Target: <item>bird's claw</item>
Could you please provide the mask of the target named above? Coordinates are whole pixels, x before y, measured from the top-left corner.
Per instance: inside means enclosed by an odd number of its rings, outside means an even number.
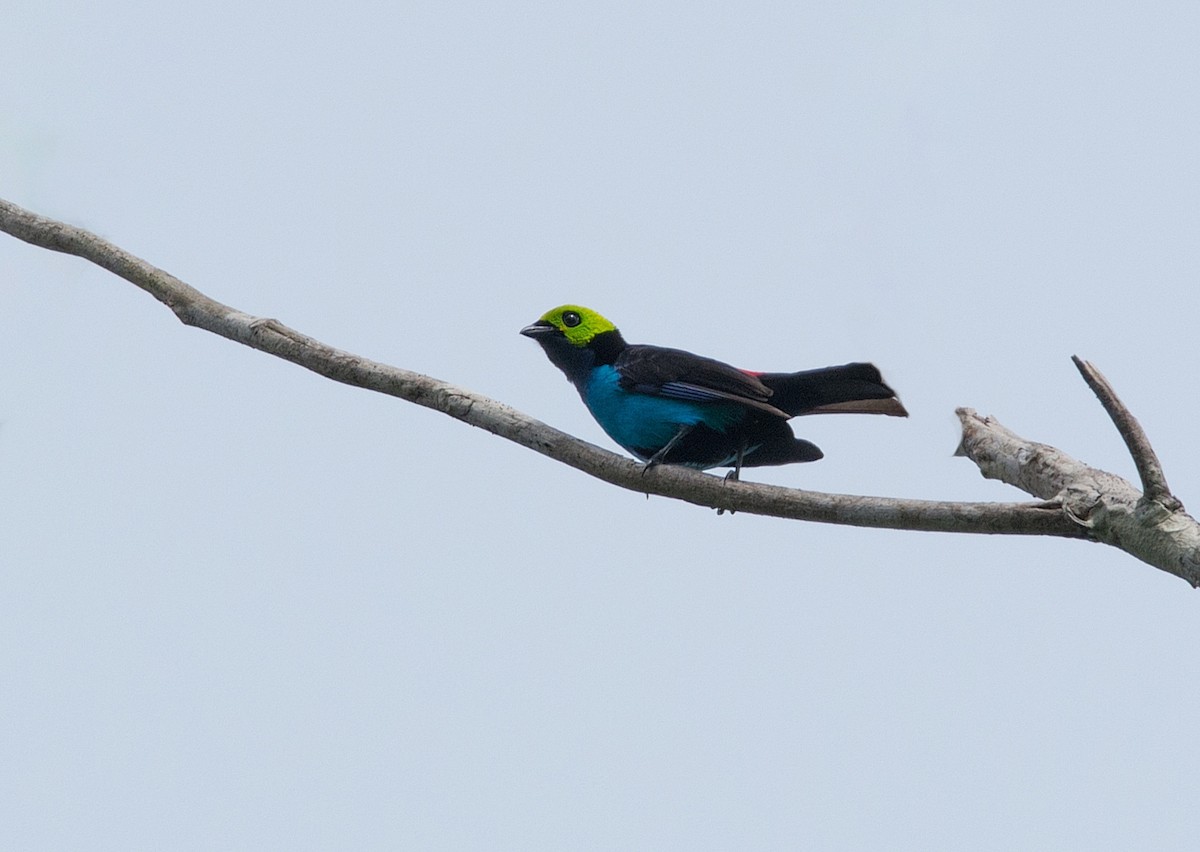
[[[723,478],[723,482],[740,482],[739,471],[735,469],[727,472]],[[718,517],[724,514],[728,511],[729,514],[735,514],[735,510],[731,509],[728,510],[719,507],[717,510]]]

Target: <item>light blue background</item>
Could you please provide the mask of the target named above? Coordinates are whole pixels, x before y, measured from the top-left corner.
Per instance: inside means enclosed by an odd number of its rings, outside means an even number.
[[[427,410],[344,386],[182,325],[149,297],[92,265],[1,238],[0,270],[0,845],[14,849],[1193,849],[1199,832],[1200,599],[1184,583],[1106,547],[1076,542],[855,530],[716,513],[619,490]],[[15,1],[0,36],[0,197],[92,229],[238,309],[276,318],[336,346],[456,382],[608,447],[571,388],[518,328],[563,301],[596,307],[634,340],[683,347],[758,370],[874,359],[913,413],[912,419],[812,418],[797,425],[828,454],[816,465],[754,471],[750,479],[830,491],[951,499],[1020,499],[958,458],[954,406],[972,405],[1027,436],[1129,477],[1134,471],[1117,434],[1069,362],[1071,353],[1095,360],[1144,423],[1184,503],[1200,502],[1196,327],[1200,257],[1200,12],[1195,4],[811,3],[185,5]]]

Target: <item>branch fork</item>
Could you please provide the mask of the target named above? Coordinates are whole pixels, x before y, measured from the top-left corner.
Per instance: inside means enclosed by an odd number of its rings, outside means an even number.
[[[1090,539],[1120,548],[1143,561],[1188,581],[1194,587],[1200,586],[1200,527],[1170,490],[1161,465],[1141,425],[1122,402],[1111,385],[1094,365],[1073,355],[1073,362],[1112,420],[1130,452],[1141,480],[1142,490],[1116,474],[1085,465],[1057,448],[1026,440],[1000,425],[994,418],[981,416],[969,408],[956,409],[964,432],[958,452],[976,463],[984,477],[997,479],[1059,505],[1064,516],[1087,533]]]

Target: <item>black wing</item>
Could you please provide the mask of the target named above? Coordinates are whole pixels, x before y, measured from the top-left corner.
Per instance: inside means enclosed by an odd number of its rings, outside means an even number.
[[[697,402],[732,401],[786,419],[789,415],[768,403],[773,392],[755,376],[725,363],[681,350],[648,345],[632,345],[626,347],[614,362],[622,387],[635,392]]]

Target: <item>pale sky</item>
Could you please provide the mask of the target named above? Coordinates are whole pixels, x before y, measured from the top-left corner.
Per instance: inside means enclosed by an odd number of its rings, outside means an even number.
[[[714,512],[620,490],[428,410],[338,384],[181,324],[146,294],[92,265],[0,238],[0,847],[19,849],[1194,849],[1200,748],[1190,730],[1200,705],[1200,601],[1185,583],[1100,544],[836,528]],[[614,320],[629,340],[681,347],[759,370],[795,370],[860,359],[878,363],[912,418],[806,418],[795,425],[827,453],[820,463],[746,472],[746,479],[828,491],[949,499],[1021,500],[958,457],[955,406],[967,405],[1092,464],[1133,477],[1121,440],[1068,359],[1094,360],[1143,423],[1181,500],[1200,508],[1195,335],[1200,265],[1200,8],[1194,4],[816,3],[180,5],[16,0],[0,33],[0,197],[92,229],[237,309],[278,319],[337,347],[461,384],[613,450],[568,383],[519,329],[559,303],[584,303]]]

